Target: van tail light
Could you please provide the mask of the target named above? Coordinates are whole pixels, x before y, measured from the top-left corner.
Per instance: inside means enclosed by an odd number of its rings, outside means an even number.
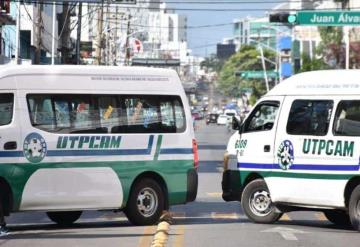
[[[199,165],[199,158],[198,151],[198,147],[197,143],[195,139],[194,140],[193,138],[192,143],[194,158],[194,168],[197,169]]]

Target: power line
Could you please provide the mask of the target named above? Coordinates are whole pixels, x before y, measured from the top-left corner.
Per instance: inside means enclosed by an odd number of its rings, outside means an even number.
[[[273,10],[268,8],[187,8],[173,7],[164,9],[167,11],[194,11],[199,12],[203,11],[210,12],[247,12],[266,11]],[[121,5],[125,9],[134,9],[157,10],[164,10],[160,7],[156,7],[136,6],[129,6],[121,3],[113,2],[109,5],[112,6]],[[318,10],[320,9],[306,8],[280,8],[273,11],[281,12],[300,11],[305,11]],[[323,10],[321,11],[328,10],[341,10],[341,8],[335,7],[333,8],[323,8],[319,10]],[[42,4],[54,4],[54,2],[49,0],[44,0]],[[100,3],[88,2],[89,6],[93,5],[98,6]],[[38,3],[34,0],[30,0],[25,3]],[[64,5],[64,2],[55,2],[56,5]],[[69,3],[74,2],[72,3],[77,3],[80,1],[66,1]],[[359,6],[355,8],[351,8],[352,10],[356,10],[360,9]],[[267,3],[272,3],[270,2],[261,2],[262,4]],[[15,0],[15,2],[22,1],[20,0]],[[251,3],[256,3],[254,2],[248,2]]]
[[[154,1],[150,3],[153,4],[173,4],[206,5],[221,5],[228,4],[232,5],[251,4],[265,4],[263,3],[275,4],[290,3],[290,1],[283,0],[279,0],[263,1],[255,0],[257,1]],[[69,3],[78,3],[81,1],[75,0],[67,0],[65,1],[55,0],[56,5],[57,4],[63,4],[64,2]],[[312,0],[293,0],[295,1],[291,1],[291,3],[314,3],[314,1]],[[115,1],[110,4],[121,5],[125,7],[130,7],[136,5],[134,4],[125,4],[121,2],[117,2]],[[92,0],[85,0],[80,2],[84,3],[95,4],[100,4],[101,0],[96,1]],[[149,4],[149,1],[136,1],[137,4]],[[18,1],[27,2],[34,2],[35,0],[24,1],[22,0],[14,0],[14,2],[20,2]],[[322,2],[335,2],[332,0],[322,0]],[[49,2],[53,3],[55,1],[51,0],[46,0],[43,2]]]

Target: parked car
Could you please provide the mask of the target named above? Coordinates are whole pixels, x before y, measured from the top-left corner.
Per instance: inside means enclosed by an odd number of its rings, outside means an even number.
[[[190,114],[192,114],[193,119],[197,120],[201,120],[203,118],[200,112],[196,111],[194,111]]]
[[[228,116],[223,114],[221,115],[219,115],[217,121],[217,125],[226,125],[228,120]]]
[[[217,122],[219,115],[220,114],[215,113],[211,113],[207,116],[206,120],[206,124],[214,123],[218,123]]]

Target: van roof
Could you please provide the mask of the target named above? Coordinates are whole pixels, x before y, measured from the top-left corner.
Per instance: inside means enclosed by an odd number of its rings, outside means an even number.
[[[323,70],[319,71],[306,72],[297,74],[285,80],[276,86],[266,94],[266,96],[285,95],[349,95],[360,94],[360,70]]]
[[[138,67],[114,66],[104,66],[60,65],[51,66],[51,65],[24,65],[19,66],[13,65],[0,66],[0,89],[35,89],[50,90],[54,89],[75,90],[127,90],[142,91],[146,90],[155,91],[159,90],[168,91],[177,91],[182,87],[175,70],[168,69]]]

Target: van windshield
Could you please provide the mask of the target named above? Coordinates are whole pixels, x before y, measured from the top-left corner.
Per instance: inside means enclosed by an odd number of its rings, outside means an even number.
[[[5,93],[7,94],[2,93],[1,95],[0,93],[0,126],[6,125],[11,123],[12,119],[13,111],[13,105],[14,99],[13,94]]]

